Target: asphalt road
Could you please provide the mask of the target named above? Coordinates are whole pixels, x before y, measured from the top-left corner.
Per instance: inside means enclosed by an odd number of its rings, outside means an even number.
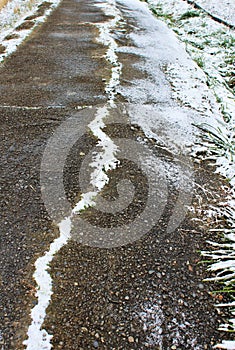
[[[112,20],[114,16],[105,14],[102,8],[95,6],[96,1],[64,0],[43,25],[39,26],[6,62],[0,71],[1,175],[1,214],[0,295],[0,343],[3,350],[24,349],[23,341],[27,339],[27,331],[31,322],[30,311],[38,303],[35,294],[36,283],[33,278],[35,260],[47,251],[51,242],[59,235],[58,228],[47,211],[41,195],[40,174],[41,161],[48,141],[56,129],[71,116],[81,119],[86,128],[92,117],[87,106],[92,106],[91,111],[109,102],[106,84],[110,79],[112,66],[104,56],[108,48],[96,39],[100,36],[97,24]],[[197,264],[200,258],[199,250],[205,248],[205,241],[210,237],[206,225],[197,225],[189,212],[179,225],[171,232],[167,232],[167,227],[180,191],[169,176],[169,192],[166,205],[159,220],[142,236],[129,244],[109,248],[85,245],[76,239],[70,239],[55,256],[50,266],[53,283],[53,293],[43,326],[52,337],[51,342],[53,349],[155,349],[210,349],[221,340],[223,333],[217,331],[219,323],[223,321],[214,308],[215,301],[208,292],[215,287],[201,282],[206,276],[205,267]],[[125,177],[134,178],[136,202],[122,215],[103,215],[91,208],[83,213],[85,219],[102,227],[112,227],[112,220],[117,218],[119,226],[134,219],[146,203],[146,180],[134,163],[124,161],[112,174],[109,186],[105,187],[104,196],[109,199],[117,198],[116,183]],[[81,191],[77,184],[81,159],[97,143],[97,139],[87,130],[87,135],[81,139],[66,160],[64,185],[69,202],[74,206]],[[154,140],[147,137],[140,126],[116,122],[119,116],[110,114],[109,125],[105,129],[110,138],[127,138],[139,143],[144,142],[156,157],[171,164],[172,158],[168,151],[162,150]],[[127,34],[139,31],[139,25],[123,6],[118,4],[118,8],[124,19],[111,32],[118,44],[128,46],[135,45]],[[121,84],[126,85],[139,78],[143,79],[147,73],[136,68],[136,64],[144,59],[139,55],[122,52],[119,56],[122,66]],[[220,180],[214,176],[206,165],[194,165],[195,182],[214,190]],[[120,105],[129,100],[120,93],[114,96]],[[207,200],[199,192],[205,204]],[[198,204],[194,197],[192,203]]]

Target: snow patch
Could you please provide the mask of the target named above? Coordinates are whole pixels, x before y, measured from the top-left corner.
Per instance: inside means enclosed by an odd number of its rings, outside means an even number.
[[[231,78],[234,77],[234,54],[235,32],[222,24],[216,22],[204,13],[195,9],[185,1],[166,0],[162,1],[154,0],[148,0],[149,7],[155,10],[159,17],[165,20],[178,35],[179,39],[184,42],[187,50],[191,57],[196,63],[188,61],[188,69],[185,69],[185,65],[179,60],[176,62],[170,62],[164,67],[168,80],[173,88],[173,97],[178,100],[185,106],[192,108],[209,117],[207,125],[212,127],[217,135],[221,136],[221,132],[226,141],[223,146],[226,147],[230,144],[230,150],[234,141],[235,119],[235,89],[229,87]],[[235,182],[235,173],[234,162],[225,148],[224,152],[216,153],[214,159],[216,160],[219,172],[231,181],[232,187]],[[217,8],[223,8],[222,12],[226,12],[227,6],[226,1],[218,2],[210,0],[208,6],[217,3]]]
[[[211,14],[225,21],[230,24],[235,26],[235,5],[234,0],[226,0],[222,1],[214,0],[196,0],[195,2]]]
[[[145,343],[146,348],[152,348],[156,349],[156,346],[160,350],[164,350],[163,345],[163,340],[167,333],[168,340],[170,341],[172,346],[176,347],[180,347],[185,343],[193,349],[198,350],[203,350],[205,346],[199,345],[200,340],[198,335],[192,335],[192,324],[187,321],[185,314],[176,309],[175,311],[176,317],[169,319],[169,316],[166,320],[162,307],[162,303],[158,295],[154,301],[149,301],[145,303],[141,306],[141,311],[137,312],[137,315],[141,322],[143,330],[146,334]],[[189,339],[189,334],[188,329],[190,329],[191,333]]]
[[[222,344],[219,344],[215,346],[215,348],[220,349],[234,350],[235,348],[235,346],[234,341],[222,341]]]
[[[131,117],[131,121],[137,123],[144,131],[147,136],[155,139],[160,142],[164,140],[162,145],[170,148],[175,151],[181,151],[190,147],[196,140],[197,135],[199,132],[194,125],[203,123],[207,124],[212,123],[214,127],[221,127],[221,115],[214,95],[206,84],[206,76],[192,60],[187,53],[183,44],[179,41],[174,33],[162,22],[153,17],[146,4],[130,0],[120,0],[119,2],[125,5],[124,11],[138,23],[129,35],[129,39],[128,46],[123,46],[118,49],[119,52],[129,54],[136,54],[142,58],[141,63],[134,63],[134,68],[144,72],[145,78],[133,81],[128,85],[125,81],[125,86],[121,83],[118,90],[127,100],[136,106],[130,113]]]

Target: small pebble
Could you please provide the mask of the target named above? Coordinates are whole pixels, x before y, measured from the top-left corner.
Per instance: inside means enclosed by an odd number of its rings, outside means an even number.
[[[134,338],[131,336],[128,337],[128,342],[130,343],[134,343]]]
[[[81,327],[81,331],[84,332],[88,332],[88,329],[85,327]]]
[[[99,347],[99,343],[96,341],[94,341],[93,344],[94,347],[97,348]]]

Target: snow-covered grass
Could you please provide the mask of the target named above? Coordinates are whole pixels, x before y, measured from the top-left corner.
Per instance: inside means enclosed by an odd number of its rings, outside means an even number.
[[[39,23],[43,22],[45,19],[58,4],[59,4],[60,0],[52,0],[48,1],[42,0],[10,0],[1,10],[1,2],[0,5],[0,62],[4,61],[4,59],[17,49],[17,48],[21,43]],[[24,23],[25,21],[25,27],[19,27]]]
[[[196,3],[211,14],[225,21],[230,24],[235,26],[235,4],[234,0],[219,1],[217,0],[196,0]]]
[[[213,114],[216,113],[221,125],[221,129],[214,130],[208,125],[208,133],[212,142],[217,141],[222,132],[224,138],[229,146],[223,155],[223,163],[216,150],[216,157],[220,172],[232,181],[232,185],[234,185],[234,177],[235,175],[233,157],[235,138],[235,84],[234,80],[235,70],[235,56],[234,52],[235,44],[235,32],[223,25],[216,22],[203,12],[194,8],[182,0],[169,0],[163,1],[149,0],[148,3],[153,12],[160,18],[164,20],[178,35],[180,39],[185,43],[187,51],[205,73],[205,82],[213,92],[219,106],[218,110],[213,109]],[[177,78],[179,74],[176,67],[168,66],[164,69],[173,87],[175,98],[182,102],[182,104],[194,108],[195,95],[190,101],[189,99],[193,92],[182,88],[182,78],[177,85]],[[195,93],[201,94],[200,87],[196,86]],[[209,113],[201,108],[200,112]],[[234,169],[231,175],[231,167]],[[207,100],[205,95],[204,100]],[[201,107],[204,107],[202,102]],[[222,147],[218,147],[218,150]]]
[[[202,253],[213,261],[209,269],[217,275],[210,279],[223,283],[225,292],[227,292],[233,301],[225,305],[219,305],[228,307],[232,317],[225,325],[221,325],[220,330],[235,331],[235,303],[233,299],[235,287],[235,194],[233,188],[235,184],[235,66],[235,31],[229,27],[214,20],[205,11],[195,8],[187,2],[182,0],[147,0],[149,7],[156,16],[167,23],[184,43],[189,54],[201,69],[204,77],[200,78],[202,85],[206,84],[213,93],[217,101],[218,109],[213,106],[210,111],[204,107],[207,97],[202,95],[201,89],[198,84],[194,86],[198,92],[198,99],[203,99],[199,107],[196,95],[192,92],[193,86],[192,81],[181,72],[179,67],[171,66],[163,67],[172,86],[174,97],[183,105],[194,109],[206,115],[213,111],[220,124],[215,126],[213,122],[206,124],[197,125],[203,132],[203,144],[207,151],[206,159],[212,159],[216,161],[217,171],[227,179],[230,186],[227,202],[223,209],[217,209],[217,215],[227,219],[227,227],[220,230],[224,233],[224,243],[212,243],[213,251]],[[226,1],[211,1],[197,0],[198,4],[211,14],[218,17],[222,10],[222,20],[227,20],[230,25],[235,21],[235,7],[233,3],[230,7],[226,5]],[[218,344],[216,348],[235,349],[235,341]]]

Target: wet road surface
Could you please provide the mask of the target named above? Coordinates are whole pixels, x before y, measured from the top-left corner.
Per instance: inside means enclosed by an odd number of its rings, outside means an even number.
[[[155,158],[167,163],[170,169],[173,154],[144,132],[143,123],[131,122],[132,103],[152,105],[168,103],[156,100],[147,85],[137,89],[136,95],[131,87],[141,80],[149,81],[147,69],[138,69],[138,64],[148,62],[138,52],[123,50],[117,56],[122,65],[122,74],[117,78],[115,74],[115,66],[106,54],[108,47],[117,51],[116,44],[123,47],[136,47],[130,33],[138,33],[140,25],[128,11],[128,4],[112,4],[114,15],[95,1],[64,0],[52,14],[5,63],[0,75],[1,161],[2,165],[1,178],[1,264],[0,287],[0,344],[4,350],[23,349],[31,319],[30,313],[38,301],[35,295],[37,286],[33,277],[35,261],[47,251],[51,242],[59,236],[59,231],[45,207],[41,193],[40,177],[41,161],[48,141],[58,127],[73,115],[79,119],[87,132],[71,150],[64,169],[64,186],[69,203],[74,207],[83,190],[79,187],[79,171],[83,158],[98,142],[97,137],[89,131],[88,124],[94,119],[89,110],[94,111],[114,101],[122,107],[128,102],[126,114],[113,108],[102,128],[111,139],[122,138],[145,144]],[[197,264],[200,258],[199,251],[205,247],[205,241],[210,238],[206,227],[192,220],[193,213],[188,212],[186,216],[171,233],[167,228],[180,192],[175,182],[177,168],[167,175],[169,190],[167,196],[167,202],[159,220],[143,235],[129,244],[119,244],[110,248],[80,242],[75,232],[55,255],[50,265],[50,274],[53,281],[53,292],[42,327],[53,337],[45,347],[35,344],[27,349],[91,349],[211,349],[224,335],[216,330],[222,317],[218,315],[213,305],[216,301],[208,294],[213,287],[201,282],[206,275],[204,266]],[[148,196],[146,177],[140,172],[133,162],[122,161],[116,169],[107,171],[111,181],[103,189],[104,199],[118,199],[116,185],[124,177],[134,180],[136,202],[122,215],[98,213],[94,208],[83,211],[81,216],[93,225],[112,228],[134,220],[138,215]],[[195,182],[213,189],[219,179],[211,175],[211,168],[194,165]],[[99,40],[101,23],[111,23],[108,29],[115,41],[108,40],[106,45]],[[159,84],[159,91],[171,90],[169,86]],[[115,13],[122,16],[111,28]],[[144,101],[134,99],[143,93]],[[118,84],[111,82],[113,77],[117,79]],[[193,197],[192,202],[197,206],[197,200]],[[150,165],[154,169],[154,157]],[[74,224],[74,231],[80,226]],[[146,111],[142,106],[141,115]]]

